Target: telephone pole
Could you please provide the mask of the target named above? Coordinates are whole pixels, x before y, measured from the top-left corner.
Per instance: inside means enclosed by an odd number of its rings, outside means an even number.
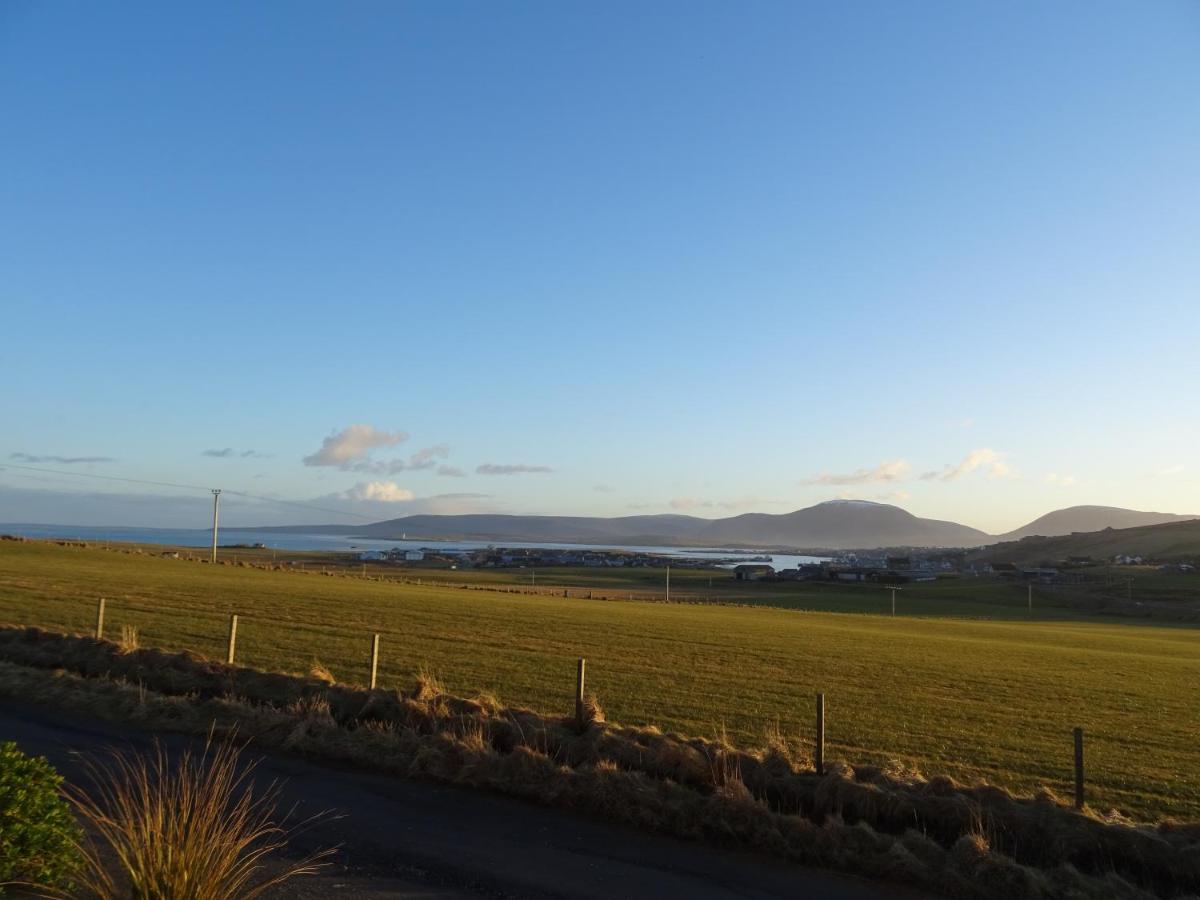
[[[212,541],[211,556],[211,563],[215,564],[217,560],[218,528],[218,514],[220,489],[213,489],[212,492],[214,498],[213,507]]]
[[[670,566],[668,565],[666,569],[665,601],[669,602],[670,588]]]

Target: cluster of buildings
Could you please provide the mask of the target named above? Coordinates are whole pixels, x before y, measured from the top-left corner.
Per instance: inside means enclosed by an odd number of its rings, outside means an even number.
[[[491,546],[477,549],[417,549],[396,547],[386,550],[368,550],[358,553],[358,560],[404,564],[419,563],[457,568],[539,568],[562,567],[627,568],[727,568],[738,581],[806,581],[867,582],[893,585],[964,576],[989,576],[1043,584],[1061,584],[1087,581],[1089,576],[1081,570],[1101,565],[1142,565],[1151,562],[1133,554],[1098,560],[1088,556],[1072,556],[1055,564],[1025,565],[1008,562],[968,562],[965,551],[939,551],[904,556],[851,553],[820,562],[776,570],[768,556],[749,557],[744,555],[720,559],[705,557],[683,557],[623,549],[549,548],[507,548]],[[1159,567],[1164,571],[1187,573],[1198,571],[1191,563]]]
[[[936,580],[939,576],[956,574],[959,570],[952,560],[936,556],[920,558],[893,556],[872,557],[850,554],[828,561],[775,571],[773,566],[761,564],[743,564],[733,568],[735,579],[746,581],[812,581],[869,582],[896,584]]]
[[[396,547],[387,550],[371,550],[361,551],[357,558],[364,562],[390,562],[394,563],[405,562],[415,562],[424,561],[426,557],[426,551],[421,549],[408,549]]]

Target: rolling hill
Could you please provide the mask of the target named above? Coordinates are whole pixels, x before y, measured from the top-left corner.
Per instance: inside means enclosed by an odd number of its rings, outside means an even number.
[[[783,515],[749,514],[714,521],[701,532],[702,539],[710,544],[776,545],[836,549],[887,547],[978,546],[989,542],[987,533],[957,523],[919,518],[896,506],[866,501],[839,501],[831,501]]]
[[[835,500],[786,514],[748,514],[714,520],[682,515],[644,515],[613,518],[476,514],[466,515],[414,515],[351,528],[337,526],[327,530],[320,526],[254,529],[268,531],[350,534],[359,538],[427,540],[456,540],[609,544],[618,545],[663,545],[773,547],[821,550],[891,547],[980,546],[989,542],[989,536],[981,531],[951,522],[919,518],[898,507],[880,503]]]
[[[1192,520],[1200,517],[1156,512],[1146,512],[1114,507],[1081,505],[1057,510],[1046,514],[1016,530],[997,536],[998,541],[1012,541],[1035,535],[1051,537],[1081,532],[1095,532],[1107,529],[1125,529]]]
[[[360,526],[292,526],[245,529],[253,531],[336,534],[367,539],[607,544],[617,546],[653,545],[843,550],[847,549],[1005,546],[1035,536],[1046,538],[1118,530],[1122,532],[1194,521],[1200,527],[1200,517],[1095,506],[1078,506],[1051,512],[1016,530],[997,536],[955,522],[921,518],[893,505],[859,500],[832,500],[785,514],[751,513],[720,519],[668,514],[606,518],[589,517],[482,514],[452,515],[413,515]],[[1157,537],[1149,539],[1148,549],[1114,549],[1113,553],[1158,553]]]
[[[973,554],[972,559],[989,562],[1011,562],[1019,564],[1034,565],[1045,562],[1053,564],[1073,556],[1090,557],[1097,561],[1110,560],[1117,555],[1141,556],[1161,561],[1200,559],[1200,518],[1124,529],[1107,528],[1099,531],[1052,536],[1030,535],[1019,540],[996,543]]]

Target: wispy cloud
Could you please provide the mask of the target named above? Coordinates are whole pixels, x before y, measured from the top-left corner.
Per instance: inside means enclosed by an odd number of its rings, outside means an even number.
[[[475,470],[477,474],[488,475],[504,475],[550,473],[554,470],[550,467],[541,465],[511,464],[489,464],[478,465]]]
[[[824,473],[805,480],[802,484],[811,485],[846,485],[893,482],[904,479],[909,473],[911,468],[908,462],[902,459],[882,462],[873,469],[859,469],[849,474],[836,474]]]
[[[251,458],[258,459],[270,458],[270,455],[261,453],[255,450],[237,450],[227,447],[219,449],[215,448],[203,450],[201,455],[206,457],[217,458],[240,458],[247,459]]]
[[[437,494],[423,497],[417,496],[410,490],[388,480],[378,480],[358,483],[348,490],[313,498],[313,503],[340,508],[358,515],[377,515],[388,518],[420,514],[445,515],[496,512],[490,494],[461,492]]]
[[[1075,475],[1052,473],[1045,474],[1043,481],[1047,484],[1060,487],[1070,487],[1078,484]]]
[[[617,488],[611,485],[603,484],[597,484],[592,487],[595,492],[607,494],[615,493],[617,492]]]
[[[15,452],[10,455],[10,459],[23,463],[42,464],[48,463],[69,465],[80,464],[106,463],[117,461],[113,458],[104,456],[88,456],[70,457],[55,455],[33,455],[22,452]]]
[[[957,466],[948,464],[940,470],[925,472],[920,476],[921,480],[950,482],[980,470],[984,471],[989,479],[1016,478],[1016,474],[1007,463],[1001,453],[989,448],[980,448],[970,452]]]
[[[433,447],[425,448],[414,453],[407,459],[399,459],[381,460],[365,459],[354,462],[342,464],[339,468],[345,471],[349,471],[382,475],[391,475],[404,471],[433,469],[438,465],[437,459],[449,456],[450,448],[445,443]]]
[[[389,432],[379,430],[368,424],[354,424],[324,439],[321,447],[314,453],[303,458],[303,463],[307,466],[328,466],[347,467],[359,460],[363,460],[373,449],[395,446],[409,439],[409,435],[403,431]]]
[[[353,501],[370,501],[386,503],[404,502],[413,500],[415,495],[412,491],[398,486],[395,482],[387,481],[372,481],[370,482],[360,482],[349,489],[334,496],[338,499]]]
[[[712,501],[704,500],[692,497],[678,497],[670,500],[669,503],[670,508],[679,511],[687,511],[699,508],[711,508],[713,505]]]
[[[702,509],[718,509],[734,511],[746,510],[763,505],[781,504],[786,501],[774,500],[765,500],[761,498],[749,496],[730,500],[717,500],[706,498],[690,496],[679,496],[664,502],[650,502],[630,503],[626,504],[626,508],[635,510],[660,509],[664,506],[676,511],[683,512]]]
[[[424,448],[411,455],[408,461],[408,469],[427,469],[435,467],[438,459],[446,459],[450,453],[450,449],[447,444],[443,443],[430,447]]]
[[[465,477],[466,473],[462,469],[448,465],[440,465],[437,470],[436,475],[444,477]]]
[[[1182,474],[1186,471],[1186,467],[1180,463],[1162,468],[1155,472],[1156,477],[1165,478],[1172,478]]]

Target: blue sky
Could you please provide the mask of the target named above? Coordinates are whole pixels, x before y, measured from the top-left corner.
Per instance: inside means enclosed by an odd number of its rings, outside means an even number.
[[[6,387],[0,400],[0,520],[204,526],[201,492],[81,477],[87,474],[233,489],[381,518],[422,510],[584,514],[782,512],[839,496],[890,500],[914,512],[999,531],[1076,502],[1199,513],[1200,375],[1200,8],[1193,3],[480,3],[44,4],[11,0],[0,7],[0,278]],[[291,506],[240,502],[229,513],[243,525],[337,519]]]

